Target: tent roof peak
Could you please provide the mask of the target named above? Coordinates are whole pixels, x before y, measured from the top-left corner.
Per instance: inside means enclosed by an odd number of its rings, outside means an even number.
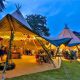
[[[64,29],[69,29],[68,25],[66,23]]]

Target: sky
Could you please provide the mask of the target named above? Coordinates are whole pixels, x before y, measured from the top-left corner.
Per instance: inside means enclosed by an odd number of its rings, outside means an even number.
[[[6,0],[5,4],[6,8],[4,11],[5,12],[0,13],[0,18],[1,18],[7,14],[10,13],[14,12],[16,9],[15,4],[16,4],[20,3],[18,4],[22,5],[21,9],[20,9],[22,13],[24,16],[25,17],[26,15],[35,14],[40,14],[44,16],[46,16],[47,22],[47,26],[49,27],[51,36],[54,37],[56,37],[63,29],[66,23],[71,30],[80,32],[80,0]]]

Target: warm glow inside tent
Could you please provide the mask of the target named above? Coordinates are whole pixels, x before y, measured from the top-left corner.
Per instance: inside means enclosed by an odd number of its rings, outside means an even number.
[[[76,51],[80,49],[79,45],[80,47],[80,39],[69,29],[67,25],[65,25],[65,27],[58,37],[59,39],[66,38],[72,38],[70,42],[63,48],[65,50],[67,49],[70,50],[68,49],[72,50],[76,50]],[[62,47],[61,46],[61,48],[62,48]]]
[[[4,38],[3,39],[2,44],[3,46],[7,46],[8,47],[9,46],[9,42],[11,34],[11,30],[13,27],[14,34],[14,38],[12,46],[13,48],[12,49],[16,47],[16,49],[20,49],[21,52],[21,49],[23,53],[23,50],[27,49],[36,50],[41,49],[42,48],[39,43],[36,39],[35,36],[39,36],[37,34],[30,29],[30,27],[25,19],[23,19],[23,17],[19,11],[16,11],[12,14],[7,14],[0,22],[0,37]],[[39,38],[42,42],[43,40],[43,42],[45,45],[47,41],[40,37]]]

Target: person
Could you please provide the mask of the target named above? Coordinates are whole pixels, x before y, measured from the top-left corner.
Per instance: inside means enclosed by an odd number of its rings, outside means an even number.
[[[70,56],[69,54],[70,60],[71,63],[74,59],[74,51],[72,50],[70,50]]]
[[[26,55],[28,55],[28,49],[25,50]]]
[[[39,64],[39,56],[38,52],[35,56],[37,64],[38,62]]]
[[[65,53],[65,58],[67,59],[71,58],[69,57],[70,53],[69,50],[66,50]]]
[[[29,51],[29,55],[32,55],[32,51],[29,49],[28,53]]]
[[[62,53],[62,55],[65,59],[66,55],[65,52],[66,52],[63,48]]]
[[[0,49],[0,55],[1,61],[3,61],[4,51],[3,47],[4,49],[3,45]]]
[[[4,49],[4,54],[8,54],[8,48],[6,46]]]
[[[54,51],[52,50],[50,50],[51,57],[55,56],[54,55]]]
[[[36,55],[36,62],[38,62],[40,64],[44,63],[43,62],[43,60],[42,51],[40,49]]]
[[[76,60],[77,58],[77,53],[76,55],[77,51],[73,51],[73,59]]]

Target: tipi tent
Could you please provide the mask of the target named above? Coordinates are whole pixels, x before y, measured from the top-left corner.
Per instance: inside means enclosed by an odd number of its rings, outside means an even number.
[[[35,40],[35,36],[37,36],[37,33],[33,32],[30,27],[26,20],[24,18],[19,10],[17,10],[11,14],[7,14],[0,22],[0,37],[4,38],[3,39],[3,45],[8,45],[9,43],[9,41],[11,33],[11,29],[15,30],[14,31],[14,39],[13,44],[15,45],[16,43],[16,45],[21,47],[22,46],[23,47],[25,45],[30,47],[26,47],[29,48],[33,48],[37,49],[33,46],[39,45],[40,44],[36,41]]]
[[[19,10],[17,10],[17,11],[11,14],[7,14],[0,22],[0,37],[3,38],[3,43],[1,44],[6,45],[10,48],[8,48],[9,50],[7,56],[6,61],[3,72],[3,77],[4,75],[4,74],[7,68],[6,69],[6,65],[8,68],[8,64],[10,57],[11,59],[11,54],[12,50],[13,42],[16,41],[16,46],[18,46],[19,45],[19,46],[24,48],[24,45],[20,45],[20,44],[25,44],[26,46],[26,43],[24,42],[30,43],[26,41],[28,40],[25,39],[29,38],[28,39],[29,42],[31,38],[34,39],[35,39],[35,36],[39,36],[39,35],[36,34],[38,33],[33,32],[30,27],[29,25],[23,17]],[[53,63],[52,59],[49,57],[52,63]],[[29,45],[28,43],[29,46],[26,47],[29,48],[31,44]],[[43,39],[41,36],[40,37],[40,39]],[[33,47],[35,47],[34,45]],[[12,39],[13,38],[15,39]],[[46,40],[45,41],[46,43]]]
[[[67,24],[65,27],[58,37],[59,39],[66,38],[72,38],[72,39],[68,44],[68,46],[74,46],[80,44],[80,39],[67,27]]]

